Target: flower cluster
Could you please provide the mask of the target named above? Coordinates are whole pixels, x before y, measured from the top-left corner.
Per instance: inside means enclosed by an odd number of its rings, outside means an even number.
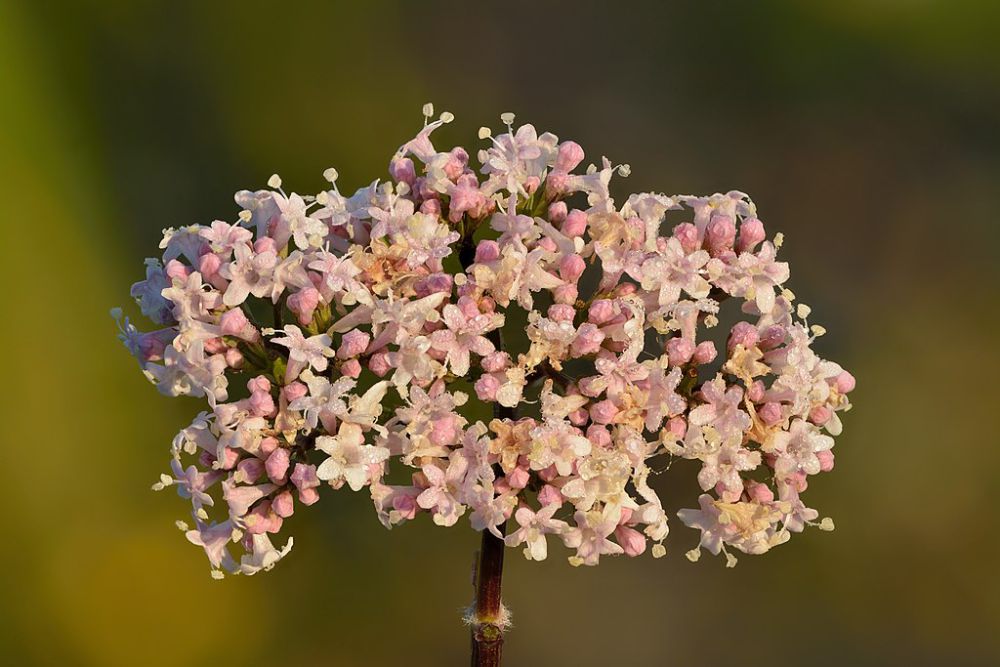
[[[809,476],[833,469],[832,445],[855,380],[837,364],[818,357],[810,347],[823,328],[808,324],[809,309],[784,287],[789,267],[775,258],[782,236],[769,240],[749,198],[739,191],[705,197],[632,194],[618,207],[609,193],[610,180],[629,171],[606,160],[579,171],[584,155],[579,145],[501,116],[508,131],[498,136],[483,127],[477,170],[463,147],[439,152],[430,135],[453,117],[445,112],[434,122],[428,105],[424,128],[391,159],[388,179],[343,196],[333,168],[323,173],[331,187],[313,196],[286,193],[275,175],[264,190],[237,192],[238,219],[164,231],[162,259],[146,260],[146,278],[131,289],[143,315],[161,328],[142,333],[115,308],[123,341],[162,394],[204,397],[209,407],[173,440],[170,471],[153,488],[173,487],[192,504],[193,525],[178,522],[191,542],[204,548],[215,576],[268,569],[291,549],[271,542],[298,506],[316,503],[323,489],[369,490],[379,521],[389,528],[425,513],[439,526],[452,526],[466,514],[474,529],[490,531],[535,561],[546,558],[550,537],[570,549],[570,563],[592,565],[608,554],[663,556],[668,514],[649,481],[674,459],[697,461],[698,508],[679,510],[680,521],[701,531],[699,547],[735,562],[732,551],[761,554],[809,525],[833,528],[800,500]],[[462,408],[472,396],[495,407],[492,421],[469,423]],[[738,321],[711,341],[723,304]]]

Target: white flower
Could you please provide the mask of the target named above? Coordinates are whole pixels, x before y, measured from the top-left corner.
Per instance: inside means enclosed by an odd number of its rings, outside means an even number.
[[[316,439],[316,448],[328,454],[329,458],[322,462],[317,470],[317,476],[322,480],[327,481],[336,488],[345,482],[352,490],[357,491],[370,481],[369,466],[384,462],[389,456],[389,450],[383,447],[364,444],[364,435],[359,425],[345,422],[341,424],[336,436],[321,436]]]

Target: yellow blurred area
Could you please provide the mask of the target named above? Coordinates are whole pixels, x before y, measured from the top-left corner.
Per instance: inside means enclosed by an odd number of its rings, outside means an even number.
[[[613,560],[595,569],[570,569],[560,550],[538,565],[509,550],[504,593],[515,617],[506,652],[511,665],[992,665],[1000,663],[1000,584],[995,499],[1000,487],[998,436],[997,185],[1000,180],[1000,12],[992,2],[664,3],[603,5],[411,3],[141,3],[95,1],[76,3],[0,2],[0,180],[8,189],[0,269],[4,289],[2,437],[6,486],[6,543],[0,553],[0,665],[119,666],[465,664],[468,640],[458,612],[471,598],[470,571],[477,536],[468,526],[444,531],[421,521],[388,533],[378,524],[366,497],[341,490],[288,523],[297,543],[290,557],[268,575],[212,581],[204,558],[172,524],[185,513],[183,500],[148,490],[167,464],[169,440],[200,409],[198,401],[161,398],[117,341],[108,309],[125,303],[164,227],[233,217],[232,192],[262,185],[273,171],[301,192],[320,187],[322,169],[335,165],[350,188],[384,176],[388,157],[420,125],[420,106],[429,99],[458,116],[443,140],[475,147],[475,130],[505,111],[584,145],[589,158],[631,163],[633,175],[617,189],[707,192],[739,188],[751,193],[769,230],[785,232],[792,288],[830,332],[818,347],[859,378],[833,473],[816,480],[805,498],[838,523],[835,533],[807,532],[762,558],[744,556],[733,571],[709,557],[691,565],[682,555],[698,538],[674,520],[666,559]],[[657,480],[673,507],[691,506],[697,493],[690,469]]]

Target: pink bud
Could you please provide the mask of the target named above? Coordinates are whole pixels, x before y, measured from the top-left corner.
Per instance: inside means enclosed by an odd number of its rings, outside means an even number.
[[[461,296],[457,302],[457,306],[462,313],[468,318],[476,317],[480,315],[479,305],[476,300],[469,296]]]
[[[684,251],[689,254],[694,252],[700,248],[701,244],[697,227],[690,223],[682,223],[673,228],[673,236],[679,240]]]
[[[251,484],[257,481],[264,471],[264,463],[260,460],[256,458],[246,458],[237,463],[237,472],[246,483]]]
[[[355,378],[359,377],[362,369],[359,359],[352,359],[343,363],[340,368],[341,374],[346,377]]]
[[[763,399],[765,392],[765,386],[762,381],[756,380],[751,385],[747,393],[750,400],[755,403],[759,403]]]
[[[820,463],[820,470],[823,472],[829,472],[833,470],[835,457],[832,450],[824,450],[816,452],[816,456]]]
[[[679,439],[684,438],[687,428],[687,421],[681,416],[676,416],[669,419],[667,423],[667,428],[672,435]]]
[[[224,470],[231,470],[237,465],[240,456],[240,452],[230,447],[225,447],[223,450],[223,455],[220,461],[220,467]]]
[[[591,406],[590,410],[590,414],[593,421],[598,424],[610,424],[619,411],[618,407],[610,399],[606,399]]]
[[[855,389],[856,381],[853,375],[847,371],[844,371],[838,375],[835,380],[837,389],[840,393],[845,394],[849,393]]]
[[[538,176],[531,176],[526,178],[523,184],[525,190],[529,196],[533,194],[538,188],[540,184],[540,180]]]
[[[432,443],[439,446],[443,446],[453,444],[456,440],[458,436],[458,430],[455,417],[451,413],[432,421],[431,426],[431,432],[428,437]]]
[[[265,462],[265,469],[271,481],[277,484],[282,484],[287,480],[286,476],[290,462],[290,458],[288,450],[283,448],[278,448],[272,452]]]
[[[635,557],[643,553],[646,548],[646,539],[644,535],[635,529],[624,526],[620,526],[614,530],[617,541],[622,548],[625,554],[631,557]]]
[[[453,285],[453,280],[450,275],[443,273],[434,273],[422,279],[415,284],[414,287],[418,297],[422,297],[439,292],[450,293]]]
[[[388,355],[384,352],[379,352],[372,355],[368,363],[369,369],[379,377],[382,377],[387,374],[391,367],[388,360]]]
[[[257,331],[249,321],[241,308],[234,308],[224,312],[220,319],[220,329],[222,334],[238,337],[249,342],[255,342],[260,339]]]
[[[425,214],[437,216],[441,215],[441,202],[437,199],[425,199],[421,204],[419,211]]]
[[[444,170],[449,179],[456,180],[461,176],[469,160],[469,156],[466,150],[461,147],[454,147],[450,153],[450,157],[445,165]]]
[[[249,533],[255,535],[263,534],[268,531],[272,524],[270,516],[271,510],[271,504],[269,500],[264,500],[256,505],[244,518],[244,522]]]
[[[829,421],[833,414],[831,409],[824,405],[819,405],[812,408],[809,414],[809,421],[817,425],[822,425]]]
[[[260,451],[265,457],[268,456],[279,447],[279,443],[277,439],[272,436],[265,436],[260,443]]]
[[[227,348],[224,353],[224,357],[227,365],[231,368],[238,369],[243,366],[244,358],[242,353],[237,348]]]
[[[319,500],[319,493],[317,489],[313,488],[299,489],[299,500],[303,505],[309,506],[315,503]]]
[[[589,420],[589,414],[586,409],[581,408],[572,412],[567,416],[571,424],[580,427],[586,424]]]
[[[743,220],[740,226],[739,233],[739,238],[736,247],[737,252],[752,252],[755,247],[766,238],[765,230],[762,222],[756,218],[749,218]]]
[[[771,426],[781,421],[782,417],[782,412],[780,404],[772,401],[764,404],[758,411],[758,415],[765,425]]]
[[[199,257],[199,272],[207,279],[214,277],[219,271],[221,267],[222,261],[219,256],[213,253],[208,253]]]
[[[265,236],[256,240],[254,244],[254,252],[258,254],[266,252],[277,252],[277,248],[275,240],[269,236]]]
[[[594,424],[587,428],[586,433],[587,439],[594,445],[600,447],[609,447],[612,442],[611,435],[609,431],[606,427]]]
[[[316,474],[316,466],[310,464],[296,463],[290,478],[291,483],[301,490],[309,488],[313,488],[320,485],[320,481]]]
[[[785,339],[786,331],[784,327],[780,325],[772,325],[763,331],[759,339],[758,347],[762,350],[766,351],[774,348],[783,343]]]
[[[550,197],[557,197],[566,194],[568,190],[569,179],[569,175],[564,172],[553,170],[547,177],[545,181],[545,186],[546,194]]]
[[[695,364],[700,365],[711,363],[717,356],[717,351],[714,342],[710,341],[704,341],[697,345],[692,356],[692,360]]]
[[[487,372],[491,373],[503,371],[510,367],[511,363],[509,355],[505,352],[496,351],[487,355],[481,360],[482,369]]]
[[[759,340],[759,335],[756,326],[746,321],[741,321],[734,324],[727,342],[727,348],[729,352],[733,352],[737,345],[742,345],[746,348],[750,348],[755,346]]]
[[[572,322],[576,313],[575,309],[571,306],[567,304],[552,304],[547,311],[548,318],[557,322]]]
[[[555,302],[570,305],[574,304],[578,297],[579,293],[577,286],[571,283],[565,283],[553,289],[553,298]]]
[[[578,357],[596,353],[599,349],[605,338],[605,334],[600,330],[596,324],[588,322],[582,324],[577,331],[577,335],[571,345],[571,352],[573,356]]]
[[[621,283],[615,288],[614,293],[617,297],[627,296],[637,293],[638,288],[635,284],[631,283]]]
[[[175,259],[172,259],[166,263],[164,270],[167,276],[172,279],[185,281],[191,274],[192,269]]]
[[[567,254],[562,257],[559,266],[559,274],[562,279],[568,282],[576,282],[584,272],[586,268],[586,263],[581,255],[575,254]]]
[[[559,201],[560,202],[555,202],[549,205],[547,213],[548,219],[551,222],[557,225],[561,223],[565,220],[568,213],[568,209],[565,202]]]
[[[248,400],[250,411],[253,415],[258,417],[263,416],[268,416],[274,413],[275,409],[275,405],[272,397],[270,393],[266,391],[253,391]]]
[[[614,315],[614,307],[611,301],[604,299],[598,299],[592,303],[588,311],[588,318],[590,322],[599,325],[608,322]]]
[[[530,474],[527,468],[521,467],[520,466],[515,468],[506,476],[507,482],[511,489],[522,489],[527,486],[530,480]]]
[[[389,172],[392,179],[398,182],[404,182],[411,186],[413,185],[416,178],[415,168],[412,160],[406,157],[395,158],[390,162]]]
[[[258,391],[269,392],[271,388],[271,384],[267,377],[263,375],[259,375],[247,381],[247,389],[251,392]]]
[[[713,216],[706,229],[706,237],[705,242],[710,253],[713,257],[717,257],[724,252],[732,249],[735,241],[736,233],[736,228],[734,222],[729,216],[717,214]]]
[[[496,395],[501,383],[496,376],[489,374],[485,374],[475,382],[474,387],[478,398],[483,401],[491,402],[496,400]]]
[[[306,287],[288,297],[287,304],[290,310],[297,315],[297,319],[302,326],[307,326],[311,321],[315,310],[319,304],[321,299],[319,291],[314,287]]]
[[[291,491],[285,490],[278,494],[272,502],[272,509],[279,517],[286,518],[290,517],[294,512],[294,501]]]
[[[500,249],[498,243],[493,240],[483,240],[477,244],[475,258],[476,263],[488,263],[497,260],[500,256]]]
[[[564,501],[563,497],[558,488],[550,484],[545,484],[538,493],[537,497],[538,501],[541,505],[546,506],[554,504],[561,505]]]
[[[353,329],[343,335],[340,347],[337,351],[337,357],[341,359],[347,359],[361,355],[367,348],[371,340],[370,334],[357,329]]]
[[[774,501],[774,492],[765,484],[754,481],[746,481],[746,489],[750,499],[759,503],[768,503]]]
[[[604,391],[605,387],[600,376],[588,376],[577,381],[578,389],[582,395],[592,398],[596,397]]]
[[[304,396],[308,393],[308,389],[305,384],[295,381],[282,388],[282,394],[287,402],[292,402]]]
[[[559,146],[554,168],[563,172],[570,172],[575,168],[583,161],[585,154],[581,146],[573,141],[564,141]]]
[[[397,494],[392,499],[392,505],[394,510],[399,513],[400,517],[406,519],[413,519],[416,515],[418,508],[417,504],[412,496],[405,494]]]
[[[568,214],[562,225],[561,230],[563,234],[571,238],[579,237],[583,235],[587,228],[587,217],[586,213],[578,209],[572,209]]]
[[[554,465],[551,465],[537,472],[541,479],[546,482],[550,482],[558,477],[558,471]]]
[[[695,345],[688,339],[681,337],[671,338],[667,343],[666,348],[670,365],[676,366],[680,366],[689,362],[694,354],[696,349]]]
[[[220,338],[211,338],[205,340],[203,344],[205,352],[209,354],[216,354],[223,353],[227,348],[224,341]]]

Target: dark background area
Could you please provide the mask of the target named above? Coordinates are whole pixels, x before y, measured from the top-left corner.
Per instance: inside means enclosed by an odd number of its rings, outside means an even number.
[[[504,595],[515,616],[506,651],[510,665],[990,665],[1000,663],[1000,586],[996,500],[998,489],[997,202],[1000,191],[1000,3],[842,0],[838,2],[489,3],[7,2],[0,4],[0,175],[8,193],[2,247],[5,505],[0,647],[6,665],[463,665],[469,644],[458,611],[471,599],[470,572],[478,537],[464,521],[448,531],[422,520],[387,533],[376,521],[367,496],[341,490],[289,523],[296,549],[273,573],[212,582],[204,558],[171,524],[185,512],[183,500],[148,490],[167,463],[170,438],[200,410],[198,401],[161,399],[115,339],[108,308],[125,303],[164,227],[236,218],[233,191],[261,187],[273,171],[301,193],[319,190],[323,168],[337,166],[345,189],[385,177],[389,156],[420,127],[423,102],[457,114],[439,142],[476,148],[479,125],[498,127],[501,111],[581,144],[592,162],[604,155],[633,167],[613,192],[705,193],[741,189],[752,195],[769,230],[785,232],[792,289],[829,331],[818,351],[848,367],[859,379],[832,473],[813,482],[806,499],[838,523],[835,533],[808,532],[763,557],[744,556],[733,571],[711,557],[692,565],[683,556],[698,536],[673,519],[667,559],[608,560],[595,569],[571,569],[561,548],[539,565],[509,550]],[[692,470],[660,480],[673,507],[693,505],[697,490]]]

